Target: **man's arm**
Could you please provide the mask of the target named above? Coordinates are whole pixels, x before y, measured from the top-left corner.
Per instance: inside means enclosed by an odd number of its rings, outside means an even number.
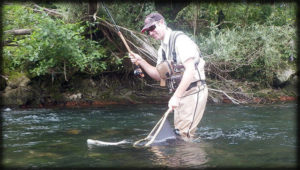
[[[156,68],[157,67],[155,67],[151,65],[146,61],[139,56],[138,54],[132,52],[129,54],[131,61],[132,62],[140,65],[150,77],[158,81],[160,81],[160,75]]]

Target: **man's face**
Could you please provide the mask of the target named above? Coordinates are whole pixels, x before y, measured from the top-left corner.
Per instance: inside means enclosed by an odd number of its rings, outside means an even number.
[[[155,22],[155,24],[150,27],[147,31],[149,35],[153,38],[157,40],[163,40],[165,31],[165,25],[164,25],[162,20]]]

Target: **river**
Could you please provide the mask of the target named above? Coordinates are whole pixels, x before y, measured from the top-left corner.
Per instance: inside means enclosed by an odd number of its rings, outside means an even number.
[[[297,104],[293,103],[284,104],[256,105],[208,105],[198,128],[195,143],[184,143],[138,148],[132,146],[133,141],[145,138],[167,109],[165,105],[115,105],[98,108],[48,109],[13,109],[9,111],[2,111],[2,141],[3,147],[2,158],[2,166],[9,168],[33,168],[56,167],[71,168],[104,167],[116,168],[121,167],[130,168],[146,168],[169,167],[191,168],[216,167],[233,167],[238,168],[251,167],[283,168],[288,167],[292,168],[297,166],[297,137],[296,133],[297,121]],[[93,146],[87,145],[87,139],[94,139],[111,142],[117,142],[125,139],[128,143],[115,146]],[[174,115],[170,114],[168,118],[172,125]]]

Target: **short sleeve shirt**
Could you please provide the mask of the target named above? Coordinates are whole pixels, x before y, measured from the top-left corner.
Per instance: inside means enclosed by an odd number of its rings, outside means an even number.
[[[200,51],[197,45],[197,44],[186,35],[182,34],[177,37],[175,44],[176,59],[178,64],[180,64],[184,63],[188,59],[193,58],[195,62],[199,62],[198,65],[199,75],[197,72],[193,77],[197,80],[202,79],[200,80],[205,80],[204,68],[205,62],[201,57],[200,59]],[[172,60],[172,58],[168,57],[170,52],[169,49],[169,43],[170,37],[172,30],[168,27],[164,37],[164,38],[161,42],[161,44],[158,50],[158,55],[157,64],[160,64],[163,60],[162,54],[162,50],[164,50],[167,58],[168,60]],[[200,73],[200,78],[199,76]]]

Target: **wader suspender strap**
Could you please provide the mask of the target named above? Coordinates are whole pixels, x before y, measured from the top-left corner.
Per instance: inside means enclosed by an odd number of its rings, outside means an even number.
[[[170,36],[169,45],[169,50],[171,51],[173,58],[173,60],[175,64],[177,63],[177,59],[175,47],[175,44],[177,36],[185,34],[183,32],[179,31],[173,31]],[[195,68],[198,72],[199,76],[199,79],[202,80],[197,65],[198,67],[198,63],[195,63]],[[199,51],[199,57],[201,58],[202,56],[200,50]],[[163,52],[164,54],[164,51]]]
[[[170,52],[172,57],[173,55],[173,60],[176,65],[177,61],[176,54],[175,45],[176,39],[179,35],[183,35],[184,33],[180,31],[175,31],[171,32],[171,33],[169,41],[169,52],[170,50],[169,54]],[[166,54],[164,50],[162,48],[162,55],[163,61],[167,60]]]
[[[171,41],[169,45],[169,49],[171,53],[172,57],[173,55],[173,60],[176,65],[177,63],[177,59],[175,47],[176,38],[180,35],[183,35],[184,33],[179,31],[175,31],[171,33],[170,41]]]
[[[162,55],[163,61],[167,60],[166,55],[164,50],[162,48]]]
[[[175,46],[175,42],[178,35],[184,34],[183,32],[177,31],[172,31],[169,39],[169,55],[170,55],[171,52],[173,56],[173,60],[176,65],[177,62],[176,55]],[[162,50],[162,57],[163,61],[167,60],[167,58],[166,54],[163,48]],[[166,85],[166,81],[165,80],[161,80],[160,85],[160,86],[164,86]],[[171,69],[169,65],[170,71]],[[169,58],[170,58],[169,56],[167,57]],[[174,36],[175,34],[175,38]]]

